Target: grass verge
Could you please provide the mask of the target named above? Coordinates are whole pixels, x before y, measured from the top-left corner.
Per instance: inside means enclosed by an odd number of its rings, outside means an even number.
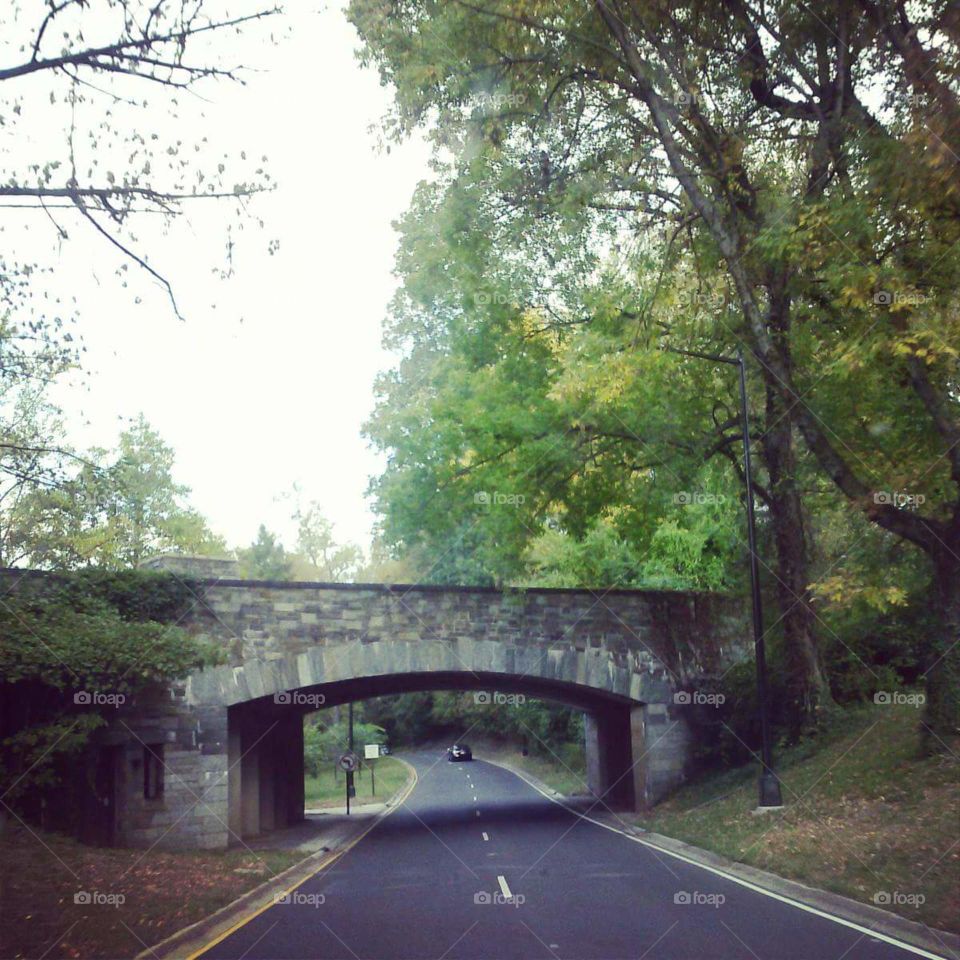
[[[880,907],[934,927],[960,932],[960,743],[945,744],[942,754],[928,757],[921,750],[920,717],[915,707],[871,704],[844,710],[821,739],[782,751],[777,758],[785,805],[783,810],[756,815],[756,769],[739,768],[689,785],[645,816],[632,818],[641,826],[773,873]]]
[[[63,836],[24,828],[18,824],[8,826],[0,842],[0,861],[5,865],[0,880],[0,958],[82,958],[86,960],[129,958],[180,929],[203,918],[302,859],[305,854],[294,850],[168,852],[87,847]]]
[[[784,810],[756,815],[756,769],[751,765],[708,776],[687,786],[646,815],[621,815],[622,820],[776,874],[868,903],[937,928],[960,933],[960,742],[944,743],[940,754],[928,757],[921,749],[920,714],[912,705],[867,705],[843,709],[820,738],[780,751],[776,759],[785,801]],[[476,755],[513,765],[567,796],[586,792],[583,765],[575,756],[522,756],[514,746],[478,741]]]
[[[0,840],[0,956],[5,960],[25,958],[103,960],[130,957],[212,913],[304,858],[303,850],[166,851],[88,847],[66,837],[10,823]],[[382,758],[376,762],[376,800],[387,800],[407,783],[407,768],[395,758]],[[335,806],[343,803],[344,782],[329,771],[325,777],[307,781],[307,806]],[[360,803],[371,799],[368,768],[357,779],[357,798]]]
[[[398,760],[389,756],[373,760],[375,793],[371,789],[370,761],[364,762],[363,768],[355,775],[356,803],[385,802],[405,786],[409,770]],[[305,781],[305,800],[308,809],[343,806],[345,802],[345,774],[341,771],[335,771],[332,764],[327,768],[322,769],[318,776],[307,777]]]
[[[480,760],[485,758],[512,766],[529,774],[547,786],[566,796],[587,794],[585,759],[581,745],[565,745],[561,754],[529,754],[524,756],[516,746],[494,741],[477,741],[473,751]]]

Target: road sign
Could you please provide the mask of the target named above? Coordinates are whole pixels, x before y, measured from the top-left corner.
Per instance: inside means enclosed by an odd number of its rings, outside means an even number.
[[[380,744],[365,744],[364,749],[364,759],[374,759],[379,758],[381,749]]]
[[[359,759],[356,754],[350,752],[342,754],[338,761],[338,766],[343,770],[349,773],[355,772],[359,766]]]

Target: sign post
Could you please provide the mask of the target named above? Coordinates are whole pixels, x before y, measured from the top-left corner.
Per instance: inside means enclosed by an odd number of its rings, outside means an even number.
[[[346,814],[350,815],[350,801],[351,797],[355,796],[355,789],[353,779],[354,774],[359,765],[359,759],[355,753],[351,752],[342,754],[338,761],[338,765],[346,774]]]
[[[348,749],[351,755],[354,751],[354,705],[352,701],[348,705]],[[350,803],[351,797],[355,795],[353,769],[347,772],[346,779],[347,783],[346,813],[349,817],[350,811]]]
[[[369,762],[371,778],[371,795],[375,796],[375,772],[374,774],[375,764],[372,762],[380,756],[380,744],[365,744],[364,749],[364,759]]]

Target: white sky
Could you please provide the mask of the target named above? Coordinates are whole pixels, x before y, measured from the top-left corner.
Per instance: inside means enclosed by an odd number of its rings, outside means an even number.
[[[175,318],[162,289],[131,266],[128,290],[115,275],[118,258],[73,212],[60,215],[72,238],[56,254],[55,233],[42,213],[6,212],[8,242],[14,216],[30,222],[30,243],[56,265],[56,289],[76,292],[90,385],[59,396],[70,413],[70,435],[75,444],[113,446],[123,418],[143,413],[177,453],[177,479],[193,488],[192,503],[233,546],[251,542],[261,521],[284,534],[290,545],[289,505],[275,501],[297,481],[305,498],[319,500],[341,539],[367,545],[372,521],[364,495],[368,477],[382,467],[359,433],[373,405],[373,378],[393,361],[380,347],[380,326],[396,283],[391,275],[396,238],[390,223],[405,210],[417,181],[428,175],[426,146],[418,140],[382,153],[374,125],[390,100],[373,70],[363,70],[353,55],[358,39],[336,3],[329,10],[288,14],[289,37],[270,47],[269,29],[251,28],[243,59],[259,67],[245,88],[216,83],[201,90],[211,103],[186,106],[184,140],[196,134],[198,109],[204,109],[210,142],[227,150],[268,155],[267,170],[279,186],[250,207],[266,223],[261,234],[254,219],[243,226],[232,279],[222,281],[211,269],[223,265],[224,228],[232,203],[215,210],[212,200],[197,206],[164,237],[151,235],[149,225],[137,230],[154,266],[173,280],[185,324]],[[151,111],[148,121],[169,134],[173,122]],[[280,250],[271,257],[266,245],[276,237]]]

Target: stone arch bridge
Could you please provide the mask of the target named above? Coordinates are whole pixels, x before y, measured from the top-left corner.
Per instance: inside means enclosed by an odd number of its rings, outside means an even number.
[[[125,707],[103,742],[112,746],[113,811],[109,834],[115,844],[218,847],[303,819],[303,715],[317,708],[390,693],[443,689],[517,692],[562,702],[585,710],[589,789],[610,804],[633,809],[653,804],[682,781],[691,763],[692,731],[673,695],[719,673],[748,653],[746,628],[735,603],[715,595],[665,591],[533,589],[523,591],[431,586],[266,582],[211,578],[197,581],[197,598],[180,625],[225,647],[228,663],[192,675],[185,683],[152,700]],[[162,766],[162,789],[149,789],[147,767]]]

